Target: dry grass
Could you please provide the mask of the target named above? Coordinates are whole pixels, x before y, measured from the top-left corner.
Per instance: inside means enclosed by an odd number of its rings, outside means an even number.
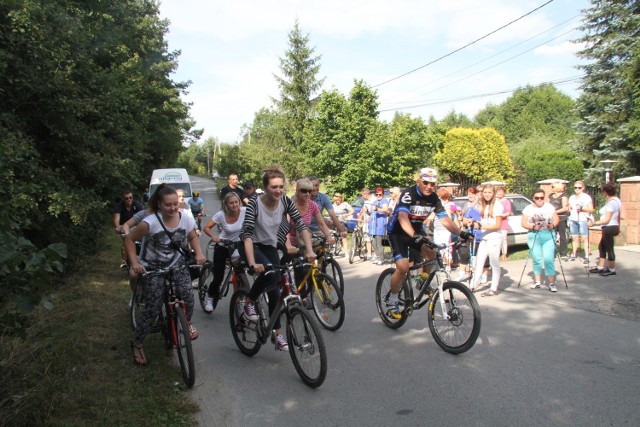
[[[193,425],[197,407],[190,402],[184,390],[178,367],[172,363],[171,355],[162,348],[160,337],[155,333],[147,338],[145,347],[150,364],[143,368],[134,365],[130,348],[131,332],[129,324],[127,303],[131,293],[125,276],[118,268],[120,240],[115,236],[108,238],[108,245],[96,256],[89,259],[83,271],[68,278],[52,297],[55,308],[50,312],[40,306],[35,313],[26,341],[3,335],[0,340],[0,426],[41,425]]]

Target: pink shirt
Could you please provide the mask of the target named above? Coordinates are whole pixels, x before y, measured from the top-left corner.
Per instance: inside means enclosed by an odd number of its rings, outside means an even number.
[[[503,212],[506,216],[506,214],[511,214],[512,212],[512,205],[511,201],[506,198],[503,198],[501,202],[503,207]],[[509,226],[507,217],[503,217],[503,220],[501,224],[501,230],[508,230]]]
[[[317,204],[309,199],[309,206],[306,213],[303,215],[301,215],[302,220],[307,227],[310,225],[312,219],[316,213],[320,213],[320,210]],[[297,231],[294,223],[290,219],[289,226],[290,226],[290,230],[289,234],[291,243],[294,246],[298,246],[299,242],[297,236]]]

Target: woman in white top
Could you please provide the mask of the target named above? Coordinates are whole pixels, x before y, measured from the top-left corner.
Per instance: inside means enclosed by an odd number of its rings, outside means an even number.
[[[240,234],[244,220],[246,208],[242,206],[242,202],[239,195],[234,192],[229,192],[223,197],[222,204],[222,209],[211,218],[203,230],[212,240],[215,244],[213,252],[213,277],[212,282],[208,289],[208,294],[205,300],[205,311],[210,314],[215,308],[219,299],[219,294],[220,286],[224,277],[224,273],[227,260],[240,243]],[[220,244],[221,241],[230,241],[237,242],[237,245],[232,248]],[[214,225],[220,231],[219,234],[213,232]]]
[[[616,275],[615,264],[614,237],[619,234],[620,228],[620,217],[622,205],[620,199],[616,197],[617,191],[616,185],[612,183],[607,183],[602,186],[602,190],[607,199],[607,203],[600,209],[600,220],[596,221],[589,221],[589,226],[602,225],[602,236],[598,247],[599,251],[599,260],[597,266],[589,271],[593,273],[598,273],[602,276],[609,276]]]
[[[541,287],[541,277],[543,266],[550,292],[557,292],[555,281],[555,269],[554,265],[555,253],[555,227],[559,224],[559,219],[554,206],[549,203],[545,203],[545,193],[543,189],[539,189],[534,192],[533,197],[534,202],[523,210],[521,222],[522,227],[529,230],[528,237],[528,244],[533,263],[533,268],[535,281],[529,288],[536,289]]]
[[[590,214],[594,209],[592,199],[588,194],[584,192],[585,186],[584,181],[576,181],[574,185],[574,194],[569,198],[570,212],[569,220],[570,228],[570,232],[573,244],[572,255],[569,259],[569,261],[575,260],[581,242],[582,242],[585,254],[584,262],[588,264],[588,260],[590,250],[588,247],[588,231],[587,220]]]
[[[490,184],[486,184],[483,188],[481,197],[478,199],[477,208],[481,217],[480,224],[480,228],[482,232],[482,239],[477,251],[476,262],[471,287],[472,291],[476,289],[480,283],[481,275],[486,258],[489,257],[492,274],[491,288],[482,294],[483,297],[497,295],[501,271],[500,268],[500,252],[502,239],[502,235],[500,230],[503,218],[503,207],[501,203],[497,201],[495,194],[495,187]]]

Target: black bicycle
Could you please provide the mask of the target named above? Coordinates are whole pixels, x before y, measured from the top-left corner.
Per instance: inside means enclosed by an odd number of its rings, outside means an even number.
[[[364,261],[366,260],[367,254],[365,245],[364,236],[361,225],[359,221],[352,233],[352,239],[349,250],[348,258],[350,264],[353,264],[357,256]]]
[[[424,261],[413,265],[403,280],[399,294],[398,313],[393,312],[393,305],[389,303],[391,277],[396,270],[395,268],[388,268],[381,273],[376,284],[376,306],[380,317],[386,326],[393,329],[400,328],[414,311],[428,305],[428,325],[435,342],[445,351],[454,354],[458,354],[468,351],[475,343],[480,333],[481,321],[481,312],[475,296],[464,284],[451,280],[444,268],[442,257],[439,250],[458,245],[462,242],[437,245],[426,239],[422,243],[435,250],[436,256],[435,260]],[[434,266],[428,275],[421,273],[424,267]],[[414,297],[414,289],[418,289],[418,295]]]
[[[326,239],[324,236],[316,235],[312,235],[312,244],[313,250],[317,257],[317,265],[322,273],[327,274],[333,278],[338,285],[342,296],[344,294],[344,276],[340,265],[337,260],[334,259],[333,246],[328,244]],[[340,239],[339,234],[337,239]]]
[[[186,303],[176,295],[173,273],[185,266],[179,265],[167,268],[148,271],[143,275],[138,277],[134,290],[132,302],[130,309],[131,325],[134,330],[140,319],[144,306],[142,277],[152,275],[160,275],[165,277],[164,284],[165,290],[162,308],[155,327],[151,332],[161,332],[166,350],[174,348],[177,353],[182,376],[187,387],[191,388],[195,382],[195,365],[190,333],[189,323],[186,317]]]
[[[251,285],[249,277],[246,273],[246,263],[242,261],[237,250],[238,242],[227,240],[221,240],[217,245],[225,248],[232,254],[227,258],[224,275],[218,291],[218,301],[227,295],[231,284],[234,292],[239,288],[244,289],[248,292]],[[209,288],[213,280],[213,263],[208,261],[203,267],[198,284],[198,295],[201,307],[205,313],[210,314],[205,308]],[[206,255],[207,260],[213,260],[213,251],[216,244],[212,240],[207,244]]]
[[[324,341],[319,327],[303,306],[301,297],[290,288],[291,278],[287,266],[279,266],[267,265],[265,274],[272,274],[276,271],[280,271],[284,274],[282,280],[274,286],[278,286],[282,288],[279,300],[275,308],[273,317],[269,317],[266,295],[273,287],[269,287],[262,292],[255,304],[258,321],[251,321],[244,315],[244,305],[249,300],[247,291],[239,288],[232,296],[229,310],[231,331],[237,346],[244,355],[251,356],[257,354],[261,347],[270,338],[275,342],[273,327],[277,319],[284,313],[286,320],[286,335],[289,346],[289,353],[295,368],[298,374],[305,384],[313,388],[318,388],[324,382],[327,372],[327,359]]]

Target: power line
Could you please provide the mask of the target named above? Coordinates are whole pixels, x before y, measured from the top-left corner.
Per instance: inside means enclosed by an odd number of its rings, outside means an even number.
[[[371,88],[375,88],[396,80],[406,76],[426,67],[433,64],[466,48],[503,29],[520,20],[553,2],[555,0],[549,0],[549,1],[514,20],[506,24],[463,46],[440,57],[426,64],[400,75],[392,78],[381,83],[375,85]]]
[[[520,87],[513,89],[503,90],[487,93],[453,98],[439,99],[434,100],[431,102],[415,105],[398,108],[379,109],[378,113],[390,111],[405,110],[448,103],[455,102],[465,101],[499,95],[507,93],[511,93],[520,88]],[[538,86],[544,84],[552,84],[555,86],[566,84],[582,79],[584,75],[579,76],[569,77],[540,83],[535,86]]]
[[[580,15],[576,15],[550,28],[513,45],[490,56],[460,68],[446,75],[419,86],[413,89],[407,90],[403,93],[412,93],[417,90],[438,82],[447,79],[456,74],[465,71],[491,59],[501,55],[538,37],[566,24],[571,21],[581,16]],[[390,103],[395,98],[397,98],[403,94],[402,92],[380,102],[384,103]],[[399,101],[396,103],[411,102],[413,101]],[[412,98],[416,98],[415,94]]]

